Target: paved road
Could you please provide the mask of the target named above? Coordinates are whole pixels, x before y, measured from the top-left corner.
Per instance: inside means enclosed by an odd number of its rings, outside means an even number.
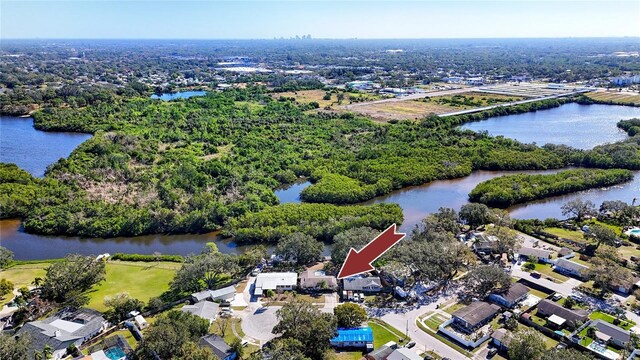
[[[375,104],[391,102],[397,102],[420,99],[427,97],[443,96],[474,91],[478,90],[480,88],[474,87],[472,88],[464,88],[448,90],[428,92],[418,93],[413,94],[405,96],[389,98],[375,101],[357,103],[345,105],[343,107],[348,110],[352,110],[357,107],[370,105]]]
[[[390,325],[403,332],[408,328],[408,334],[411,339],[416,342],[416,351],[419,352],[432,350],[443,357],[447,357],[451,359],[468,359],[467,357],[420,329],[416,324],[416,319],[421,315],[429,311],[435,311],[437,304],[443,303],[452,297],[443,297],[437,301],[406,312],[400,312],[390,311],[378,317]]]
[[[530,273],[523,270],[517,265],[513,265],[511,276],[518,278],[521,278],[533,283],[543,286],[552,290],[565,296],[572,294],[574,288],[575,288],[583,283],[576,279],[572,278],[562,283],[553,282],[543,278],[536,278],[532,277]]]
[[[478,112],[486,110],[494,109],[494,108],[510,106],[528,103],[544,100],[551,99],[559,98],[581,93],[589,92],[593,90],[578,90],[572,92],[549,96],[536,98],[528,99],[517,101],[488,106],[470,109],[453,112],[441,114],[437,116],[443,117],[459,115]]]

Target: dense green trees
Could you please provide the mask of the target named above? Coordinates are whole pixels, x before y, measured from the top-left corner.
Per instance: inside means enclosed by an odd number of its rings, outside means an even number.
[[[343,264],[350,249],[352,248],[357,249],[361,248],[379,235],[381,232],[369,227],[357,227],[341,232],[334,236],[333,240],[334,242],[332,248],[331,257],[333,264],[339,267]]]
[[[493,207],[505,208],[515,204],[579,191],[597,187],[609,186],[633,179],[633,173],[628,170],[611,169],[607,170],[588,169],[565,170],[554,174],[539,175],[519,174],[501,176],[482,182],[475,187],[468,196],[471,201],[483,203]]]
[[[625,131],[630,135],[628,136],[634,136],[640,134],[640,119],[636,118],[633,119],[625,120],[618,121],[617,126]]]
[[[282,338],[295,339],[304,345],[304,354],[313,360],[321,360],[325,359],[330,340],[336,335],[337,325],[337,320],[333,314],[322,313],[318,308],[311,303],[303,299],[295,298],[291,301],[286,303],[276,314],[278,322],[272,331],[275,334],[282,334]]]
[[[88,303],[89,299],[87,293],[92,287],[105,279],[105,262],[102,260],[97,260],[92,256],[85,256],[73,254],[67,256],[63,261],[55,262],[46,269],[46,274],[41,287],[41,297],[66,306],[79,307]]]
[[[334,308],[334,315],[336,316],[338,327],[345,328],[354,328],[359,327],[367,320],[368,316],[364,308],[356,303],[344,303]]]
[[[501,267],[492,265],[480,265],[471,269],[465,278],[464,282],[466,291],[468,291],[471,296],[482,299],[494,292],[499,293],[503,293],[508,291],[511,285],[511,278]]]
[[[508,351],[510,359],[517,360],[539,360],[544,354],[546,349],[543,335],[531,328],[527,328],[516,332],[510,342],[509,345]]]
[[[129,313],[133,311],[142,311],[145,303],[140,300],[133,298],[127,293],[119,293],[113,296],[105,297],[104,304],[108,309],[105,313],[105,318],[114,324],[116,324],[130,317]]]
[[[18,337],[2,333],[4,334],[0,334],[0,359],[24,360],[28,360],[33,359],[29,351],[31,343],[31,339],[28,333]]]
[[[293,262],[298,265],[302,266],[314,263],[320,260],[323,248],[323,244],[309,235],[302,233],[293,233],[282,238],[278,243],[275,250],[275,254],[279,255],[283,260]]]
[[[240,268],[238,264],[238,257],[232,254],[225,254],[220,252],[215,249],[215,251],[206,251],[200,254],[188,256],[182,266],[177,272],[173,280],[170,285],[172,289],[180,292],[196,292],[205,289],[215,289],[218,284],[223,280],[222,275],[226,274],[232,276],[236,275]]]
[[[13,252],[4,247],[0,246],[0,269],[3,269],[9,266],[13,260],[13,256],[14,256]]]
[[[230,220],[224,233],[230,236],[234,236],[238,241],[255,242],[274,242],[284,236],[297,232],[301,232],[323,241],[332,241],[335,234],[351,228],[365,226],[380,229],[384,229],[393,223],[402,223],[402,212],[399,206],[395,204],[378,204],[370,206],[339,206],[327,204],[284,204],[278,206],[270,207],[261,211],[247,214],[241,217]]]
[[[162,359],[183,359],[187,353],[191,354],[195,349],[188,344],[191,343],[197,344],[200,337],[206,335],[208,332],[209,325],[208,321],[192,314],[175,310],[173,310],[159,316],[156,320],[145,332],[144,339],[140,342],[135,350],[138,358],[144,360],[152,360],[159,356]],[[199,359],[213,359],[212,355],[211,357],[197,358]]]

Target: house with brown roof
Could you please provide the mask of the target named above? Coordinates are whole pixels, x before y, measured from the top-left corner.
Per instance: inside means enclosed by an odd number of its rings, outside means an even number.
[[[324,271],[320,270],[306,269],[300,276],[300,288],[305,289],[327,289],[334,290],[338,288],[338,283],[336,277],[332,276],[326,275]]]
[[[547,299],[542,299],[537,306],[537,316],[539,317],[546,318],[548,323],[552,324],[555,327],[561,328],[567,325],[575,326],[577,322],[584,322],[588,320],[589,311],[581,309],[574,310],[568,309],[559,304]]]
[[[515,283],[510,286],[508,291],[503,293],[494,293],[490,295],[488,299],[492,302],[499,305],[509,308],[513,308],[520,302],[524,300],[528,297],[529,292],[529,288],[524,285],[520,283]]]

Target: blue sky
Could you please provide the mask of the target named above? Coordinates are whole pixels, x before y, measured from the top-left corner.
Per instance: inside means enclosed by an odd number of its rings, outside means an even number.
[[[13,1],[0,0],[0,38],[113,38],[234,39],[287,37],[310,34],[315,38],[477,38],[510,37],[579,37],[640,36],[640,0],[624,1],[395,1],[214,1],[34,1],[27,0]]]

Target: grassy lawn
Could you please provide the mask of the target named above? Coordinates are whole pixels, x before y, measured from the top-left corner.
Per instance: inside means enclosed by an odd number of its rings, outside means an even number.
[[[31,263],[29,264],[17,265],[5,270],[0,271],[0,279],[5,279],[13,283],[15,289],[18,289],[24,286],[30,286],[35,278],[38,277],[43,278],[45,274],[45,268],[51,264],[49,263]],[[13,294],[7,294],[4,298],[0,298],[0,308],[13,299]]]
[[[362,352],[354,351],[340,351],[342,352],[337,352],[335,353],[336,357],[337,360],[357,360],[361,359],[363,355]]]
[[[443,315],[439,314],[434,314],[434,315],[424,320],[425,325],[427,325],[430,329],[434,331],[438,331],[438,329],[439,325],[443,323],[447,320]]]
[[[452,314],[458,310],[464,307],[465,307],[465,305],[461,303],[456,303],[452,305],[443,310],[450,314]]]
[[[535,263],[535,271],[537,271],[542,274],[548,277],[550,277],[560,282],[564,282],[570,279],[568,277],[558,273],[553,270],[551,264],[549,264]]]
[[[595,311],[589,315],[589,319],[595,320],[599,319],[607,322],[613,324],[615,319],[615,317],[611,315],[604,313],[600,311]],[[621,320],[620,324],[616,325],[626,330],[628,330],[634,326],[636,324],[632,321],[628,320],[627,321]]]
[[[582,243],[586,242],[584,237],[582,231],[575,231],[563,228],[549,227],[542,230],[544,231],[557,236],[578,242]]]
[[[107,296],[112,296],[126,291],[131,296],[140,300],[147,302],[150,298],[159,296],[169,288],[169,283],[172,279],[176,270],[182,265],[177,263],[164,262],[156,263],[131,262],[109,261],[106,267],[106,280],[94,288],[90,293],[90,300],[88,307],[101,311],[105,311],[104,298]]]
[[[391,341],[395,342],[399,344],[404,344],[405,341],[400,341],[406,337],[402,332],[394,328],[388,324],[378,319],[368,321],[368,326],[372,329],[374,337],[374,348],[377,348]]]

